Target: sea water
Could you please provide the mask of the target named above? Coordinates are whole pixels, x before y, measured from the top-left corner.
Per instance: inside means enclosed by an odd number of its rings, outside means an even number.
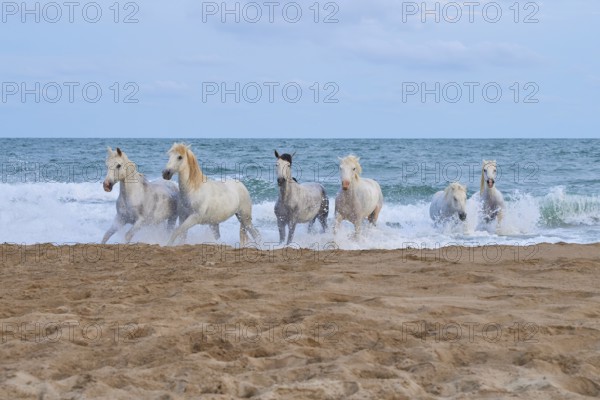
[[[293,246],[327,249],[333,244],[344,249],[391,249],[411,247],[435,248],[458,244],[470,246],[492,244],[529,245],[539,243],[594,243],[600,241],[600,140],[524,140],[506,139],[488,140],[286,139],[187,139],[182,141],[191,144],[205,174],[214,180],[239,179],[247,186],[253,201],[253,219],[262,236],[261,248],[272,248],[279,239],[273,208],[278,195],[273,149],[294,154],[293,173],[299,182],[321,182],[330,197],[329,231],[309,233],[305,224],[297,227]],[[1,180],[0,185],[0,243],[98,243],[116,215],[115,203],[119,192],[117,185],[110,194],[103,190],[102,183],[107,173],[105,164],[106,146],[120,147],[150,180],[159,179],[168,159],[166,153],[176,139],[29,139],[0,139]],[[376,179],[381,185],[385,199],[377,227],[365,227],[360,238],[352,238],[353,226],[345,221],[335,240],[331,229],[336,192],[340,189],[338,158],[350,154],[359,155],[364,177]],[[432,195],[453,180],[468,185],[467,218],[466,223],[435,226],[429,216],[429,205]],[[499,173],[496,184],[507,202],[502,228],[481,224],[479,194],[482,159],[497,161]],[[134,241],[164,245],[170,236],[164,226],[146,227],[134,237]],[[235,246],[239,243],[239,223],[233,218],[221,224],[220,243]],[[195,226],[188,234],[187,244],[216,242],[207,226]],[[110,243],[124,243],[125,228],[110,239]]]

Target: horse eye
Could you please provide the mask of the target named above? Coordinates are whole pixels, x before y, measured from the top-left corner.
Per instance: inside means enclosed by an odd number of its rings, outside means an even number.
[[[182,160],[183,157],[180,155],[179,157],[178,155],[178,160]]]
[[[121,168],[121,164],[117,164],[116,168],[119,169]]]
[[[353,168],[353,171],[356,171],[356,168]]]

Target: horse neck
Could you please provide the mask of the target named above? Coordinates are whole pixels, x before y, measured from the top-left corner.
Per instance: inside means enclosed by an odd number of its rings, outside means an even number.
[[[452,190],[446,190],[448,189],[444,190],[444,198],[445,200],[449,200],[451,198],[452,194]]]
[[[121,181],[120,190],[120,194],[126,197],[130,194],[137,190],[143,190],[143,188],[147,182],[145,176],[137,171],[137,166],[135,166],[135,172]]]
[[[280,193],[281,198],[285,200],[289,199],[292,195],[292,194],[298,187],[298,183],[297,183],[290,178],[291,179],[286,179],[285,183],[279,187]]]
[[[361,177],[358,175],[356,175],[356,177],[350,180],[350,185],[348,190],[351,191],[356,192],[356,190],[361,182]]]
[[[489,197],[493,198],[496,197],[497,190],[495,186],[491,188],[488,187],[486,183],[484,186],[484,188],[482,194],[483,197]]]
[[[190,191],[197,190],[202,184],[205,180],[205,176],[203,175],[202,171],[195,158],[194,157],[192,161],[188,159],[187,168],[185,168],[179,172],[179,185],[182,190],[186,191]]]

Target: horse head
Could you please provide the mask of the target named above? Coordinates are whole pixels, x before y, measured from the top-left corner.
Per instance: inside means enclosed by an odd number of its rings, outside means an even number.
[[[197,158],[191,150],[190,146],[182,143],[174,143],[170,150],[168,152],[169,160],[162,174],[163,179],[169,180],[176,174],[180,174],[184,171],[187,171],[187,182],[185,182],[195,188],[199,187],[203,180],[203,175],[198,164]]]
[[[121,149],[117,147],[116,151],[113,151],[109,146],[107,149],[107,160],[106,158],[107,174],[102,186],[106,192],[111,192],[115,183],[123,181],[129,177],[133,176],[133,174],[137,169],[134,163],[130,161],[125,153]]]
[[[362,168],[359,162],[360,158],[354,155],[350,155],[342,159],[340,157],[340,176],[343,190],[348,190],[352,181],[354,180],[358,180],[362,172]]]
[[[292,180],[291,171],[292,159],[295,154],[294,152],[292,155],[285,153],[280,155],[276,149],[274,153],[277,160],[277,165],[276,163],[277,171],[277,181],[279,186],[281,186],[287,181]]]
[[[457,182],[452,182],[445,190],[445,198],[446,202],[451,209],[458,214],[458,216],[461,221],[465,221],[467,216],[466,211],[467,187]]]
[[[490,189],[494,187],[497,176],[497,164],[495,160],[489,161],[483,160],[482,169],[480,188],[480,193],[482,194],[484,190],[485,184]]]

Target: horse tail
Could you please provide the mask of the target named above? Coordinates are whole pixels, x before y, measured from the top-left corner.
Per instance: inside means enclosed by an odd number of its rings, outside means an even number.
[[[257,229],[254,226],[252,220],[252,200],[249,192],[246,186],[242,182],[238,182],[239,186],[239,198],[240,204],[236,215],[240,222],[240,243],[246,243],[248,239],[247,233],[249,233],[257,244],[261,241],[261,236]]]
[[[381,208],[382,207],[384,199],[382,190],[380,185],[379,182],[375,181],[376,187],[378,191],[379,200],[378,204]]]
[[[319,212],[317,216],[322,227],[322,231],[325,232],[327,229],[327,219],[329,215],[329,210],[330,206],[329,201],[325,188],[321,185],[321,203]]]
[[[326,219],[329,213],[329,199],[326,192],[325,188],[321,185],[321,204],[322,216],[323,214]]]

